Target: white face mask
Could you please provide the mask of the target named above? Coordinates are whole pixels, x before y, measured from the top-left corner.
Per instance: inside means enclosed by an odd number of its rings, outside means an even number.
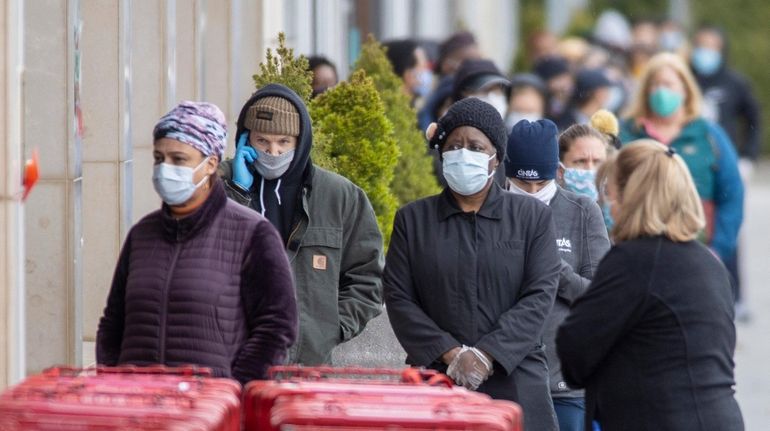
[[[493,159],[497,155],[488,156],[486,153],[470,151],[465,149],[448,151],[442,154],[443,162],[442,161],[443,174],[450,188],[457,193],[464,196],[469,196],[480,192],[487,184],[490,178],[495,172],[489,173],[489,161]]]
[[[479,95],[473,96],[493,106],[500,114],[501,118],[505,118],[506,112],[507,112],[508,102],[506,96],[501,92],[497,91],[493,91],[488,93]]]
[[[188,201],[192,196],[196,189],[208,180],[209,175],[206,175],[199,183],[195,184],[193,179],[195,173],[207,162],[208,156],[199,165],[194,168],[183,166],[178,166],[164,163],[156,164],[153,169],[153,184],[156,191],[164,202],[170,205],[181,205]]]
[[[530,122],[534,122],[538,120],[542,119],[542,116],[534,113],[529,113],[516,111],[512,111],[506,116],[505,123],[507,128],[510,133],[514,125],[523,120],[526,120]]]
[[[508,181],[509,186],[508,190],[513,193],[517,194],[522,195],[533,197],[548,205],[555,195],[557,188],[555,181],[551,180],[548,184],[536,193],[530,193],[523,190],[516,185],[517,184],[510,179]]]

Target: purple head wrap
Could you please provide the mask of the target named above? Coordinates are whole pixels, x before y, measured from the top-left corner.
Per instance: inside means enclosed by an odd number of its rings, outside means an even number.
[[[204,102],[182,101],[158,121],[153,132],[154,140],[165,138],[174,139],[188,144],[197,149],[206,156],[216,155],[221,160],[225,149],[227,136],[225,116],[216,105]]]

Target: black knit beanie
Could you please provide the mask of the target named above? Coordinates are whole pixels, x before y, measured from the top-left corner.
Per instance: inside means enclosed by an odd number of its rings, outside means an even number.
[[[504,160],[506,138],[507,134],[505,125],[498,111],[491,105],[475,97],[471,97],[459,101],[451,105],[447,113],[438,121],[436,130],[430,142],[430,147],[440,150],[453,130],[459,127],[468,126],[478,129],[488,137],[495,148],[498,160]]]
[[[508,139],[507,150],[505,161],[506,177],[515,178],[522,180],[535,181],[555,179],[559,161],[559,149],[557,140],[558,130],[556,126],[552,121],[545,119],[532,122],[522,120],[515,124]]]

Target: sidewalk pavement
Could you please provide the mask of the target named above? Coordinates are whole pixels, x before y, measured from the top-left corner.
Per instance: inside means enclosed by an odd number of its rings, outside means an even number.
[[[744,223],[741,235],[741,250],[743,286],[744,299],[751,315],[750,322],[737,324],[738,337],[735,357],[736,367],[736,395],[744,416],[747,431],[757,431],[770,429],[770,161],[759,164],[747,188]]]

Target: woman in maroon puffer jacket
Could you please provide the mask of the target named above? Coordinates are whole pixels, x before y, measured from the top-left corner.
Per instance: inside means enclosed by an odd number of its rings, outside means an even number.
[[[226,143],[226,125],[223,113],[211,103],[182,102],[159,121],[154,130],[154,187],[164,202],[161,209],[146,216],[131,229],[121,252],[104,312],[98,327],[96,348],[97,362],[103,365],[132,364],[140,365],[163,364],[170,366],[194,364],[211,368],[215,376],[235,378],[243,384],[251,380],[265,378],[268,367],[283,363],[297,332],[297,311],[291,271],[280,237],[269,221],[254,211],[227,199],[224,189],[216,174]]]

